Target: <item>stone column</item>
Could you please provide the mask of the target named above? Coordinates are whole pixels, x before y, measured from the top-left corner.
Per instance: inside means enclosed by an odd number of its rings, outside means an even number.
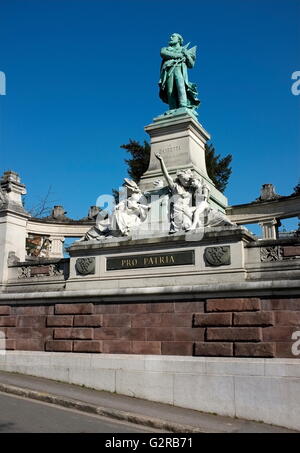
[[[25,185],[21,184],[19,175],[12,171],[6,171],[0,181],[0,284],[6,282],[8,277],[8,255],[13,256],[21,261],[25,261],[26,251],[27,220],[30,216],[23,207],[22,199],[22,195],[26,194],[26,190]]]
[[[51,242],[50,252],[49,257],[52,258],[62,258],[64,257],[63,248],[65,238],[62,236],[56,235],[58,236],[50,236],[49,239]]]
[[[277,239],[277,220],[275,219],[270,219],[272,220],[268,220],[260,222],[259,225],[261,226],[262,230],[262,239],[271,239],[269,240]]]

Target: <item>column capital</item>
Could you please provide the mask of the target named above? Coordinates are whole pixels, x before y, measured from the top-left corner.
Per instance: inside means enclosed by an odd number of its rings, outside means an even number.
[[[13,171],[6,171],[3,175],[0,180],[0,211],[12,211],[21,214],[25,215],[30,216],[24,209],[22,199],[22,195],[25,195],[27,193],[25,185],[21,183],[21,179],[17,173]]]

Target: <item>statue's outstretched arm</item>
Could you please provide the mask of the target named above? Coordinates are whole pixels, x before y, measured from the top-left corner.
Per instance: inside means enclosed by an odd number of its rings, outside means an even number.
[[[165,178],[170,188],[173,188],[174,186],[174,182],[172,178],[170,176],[168,172],[162,157],[159,153],[156,153],[155,155],[160,162],[161,168]]]

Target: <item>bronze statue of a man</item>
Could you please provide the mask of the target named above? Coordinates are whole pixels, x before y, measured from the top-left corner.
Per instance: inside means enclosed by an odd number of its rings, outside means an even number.
[[[169,46],[161,49],[162,64],[159,84],[160,90],[159,94],[162,101],[168,104],[170,111],[180,108],[188,108],[193,110],[197,108],[200,103],[199,99],[197,98],[198,94],[196,85],[188,81],[187,68],[193,68],[196,57],[196,46],[188,50],[188,44],[184,47],[182,35],[175,33],[170,36]]]

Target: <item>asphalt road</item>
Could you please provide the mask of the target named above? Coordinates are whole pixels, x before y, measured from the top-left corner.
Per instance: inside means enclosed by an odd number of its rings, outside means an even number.
[[[156,431],[128,423],[112,421],[106,418],[83,413],[75,410],[62,408],[50,404],[33,401],[25,398],[0,393],[0,433],[147,433]]]

